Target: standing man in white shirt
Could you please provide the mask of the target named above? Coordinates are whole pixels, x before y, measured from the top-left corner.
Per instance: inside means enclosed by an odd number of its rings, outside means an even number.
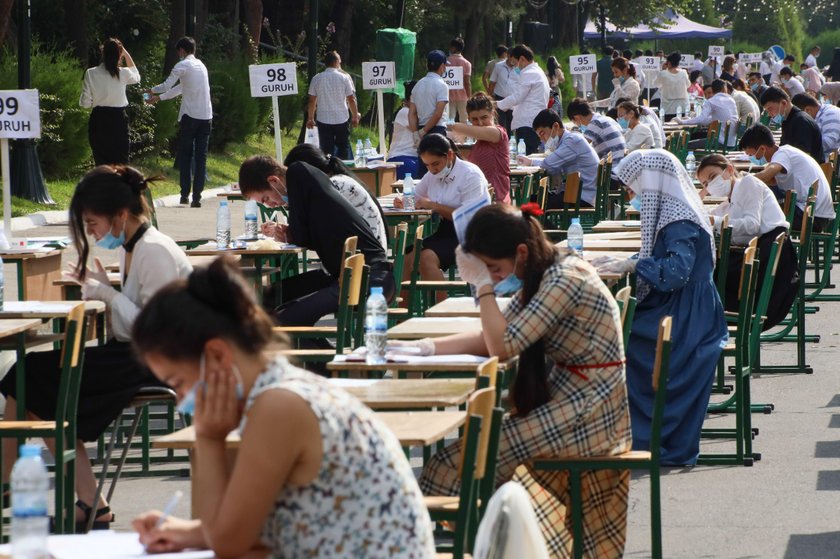
[[[350,143],[350,122],[356,127],[360,120],[355,97],[355,89],[352,78],[341,69],[341,59],[337,51],[330,51],[325,56],[324,61],[326,69],[313,77],[308,90],[307,128],[313,128],[317,125],[320,149],[326,154],[345,160],[352,159]]]
[[[817,67],[817,59],[820,55],[821,50],[820,46],[816,45],[811,48],[809,55],[806,58],[805,63],[808,67],[813,68]]]
[[[549,91],[549,84],[545,73],[534,61],[534,53],[528,46],[521,44],[513,48],[509,53],[509,59],[515,60],[514,72],[518,67],[519,81],[513,93],[498,103],[497,107],[502,110],[513,109],[513,114],[511,127],[515,132],[517,141],[524,140],[527,154],[535,153],[540,143],[540,139],[532,127],[534,119],[539,112],[548,107]]]
[[[501,110],[498,106],[498,102],[514,93],[519,80],[519,76],[514,69],[517,67],[516,61],[508,56],[506,59],[496,64],[491,74],[489,81],[488,93],[497,101],[497,112],[499,125],[504,126],[510,138],[512,132],[511,128],[512,114],[512,110]]]
[[[735,100],[726,91],[726,83],[720,79],[716,79],[708,86],[703,89],[711,88],[712,96],[705,101],[699,115],[693,118],[678,118],[674,120],[680,124],[699,125],[708,127],[713,121],[720,121],[719,143],[733,148],[737,142],[738,123],[739,119],[737,106]],[[705,138],[689,142],[689,149],[702,149],[705,143]],[[730,124],[728,138],[725,130],[727,122]]]
[[[506,45],[500,45],[495,48],[496,58],[489,60],[486,65],[482,78],[483,85],[486,91],[490,92],[490,85],[489,81],[495,67],[499,62],[504,62],[507,58],[508,49]]]
[[[446,64],[446,55],[440,50],[432,50],[427,55],[427,67],[428,73],[416,83],[410,97],[409,106],[409,130],[417,132],[420,138],[430,133],[438,133],[446,136],[446,131],[444,115],[447,111],[449,100],[449,89],[442,77]],[[418,160],[418,178],[422,178],[427,170],[422,160]]]
[[[201,195],[206,179],[206,160],[213,115],[207,68],[194,54],[196,47],[195,40],[191,37],[183,37],[175,44],[180,59],[164,82],[150,90],[149,103],[154,104],[161,100],[171,99],[181,94],[182,98],[179,115],[180,129],[179,163],[180,173],[181,204],[187,204],[192,185],[192,200],[191,207],[200,208]],[[194,159],[194,181],[192,175]]]

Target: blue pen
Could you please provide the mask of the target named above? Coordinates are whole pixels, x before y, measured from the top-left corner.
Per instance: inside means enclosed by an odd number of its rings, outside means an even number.
[[[154,529],[156,530],[160,528],[168,516],[169,516],[173,513],[175,508],[179,502],[183,495],[183,491],[177,490],[165,507],[160,517],[155,525]]]

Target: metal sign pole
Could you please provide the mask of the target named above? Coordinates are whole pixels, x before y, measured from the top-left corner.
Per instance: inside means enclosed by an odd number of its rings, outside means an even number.
[[[7,239],[12,237],[11,228],[11,188],[9,155],[9,140],[5,138],[0,139],[0,157],[2,168],[2,179],[3,183],[2,187],[3,197],[3,213],[4,233]]]
[[[283,160],[282,149],[282,142],[279,115],[279,107],[278,96],[272,96],[273,118],[275,134],[275,148],[277,161],[281,164]]]
[[[384,97],[382,89],[377,89],[376,94],[378,109],[378,121],[379,133],[380,151],[383,156],[383,160],[387,162],[387,154],[388,156],[387,147],[385,141],[385,132],[384,109]]]

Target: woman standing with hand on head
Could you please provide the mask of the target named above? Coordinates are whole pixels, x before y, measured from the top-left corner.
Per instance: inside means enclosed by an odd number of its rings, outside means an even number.
[[[149,224],[144,192],[150,183],[138,170],[125,166],[99,166],[87,174],[77,185],[69,209],[71,234],[79,258],[71,277],[81,284],[83,299],[105,301],[109,314],[109,332],[114,335],[105,345],[86,348],[78,402],[76,465],[77,532],[83,531],[91,514],[96,520],[94,528],[107,528],[114,518],[104,498],[92,504],[97,483],[83,441],[96,441],[142,387],[160,384],[147,369],[137,362],[130,347],[132,325],[143,306],[159,289],[176,279],[186,277],[192,270],[185,254],[172,239],[161,233]],[[26,357],[26,409],[30,419],[54,420],[61,375],[60,351],[30,353]],[[121,291],[112,288],[105,270],[97,258],[95,271],[86,268],[90,249],[88,235],[93,236],[99,248],[119,251],[121,279]],[[5,420],[16,418],[16,372],[13,368],[0,382],[0,391],[6,397]],[[8,479],[17,451],[17,441],[7,438],[3,441],[4,479]]]
[[[94,108],[90,116],[88,133],[94,159],[96,165],[125,163],[129,162],[129,127],[125,108],[128,104],[125,86],[140,83],[140,75],[131,56],[118,39],[109,37],[103,44],[101,49],[102,63],[86,71],[79,103],[84,108]]]

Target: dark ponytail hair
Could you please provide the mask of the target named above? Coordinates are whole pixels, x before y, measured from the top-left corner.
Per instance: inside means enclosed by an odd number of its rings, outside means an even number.
[[[460,158],[460,152],[455,142],[443,134],[437,133],[432,133],[424,136],[418,146],[418,156],[427,153],[442,157],[447,156],[449,151],[454,152],[456,156]]]
[[[102,44],[102,61],[106,69],[112,77],[119,79],[120,74],[119,67],[119,62],[122,52],[122,43],[117,38],[109,38]]]
[[[237,264],[227,257],[219,257],[206,268],[196,268],[187,279],[180,279],[159,290],[143,308],[133,324],[132,340],[134,351],[140,359],[151,352],[173,360],[198,360],[207,341],[214,338],[225,338],[247,354],[254,355],[260,353],[271,341],[273,336],[271,320],[256,300],[252,288],[245,282]]]
[[[535,210],[528,209],[521,211],[506,204],[485,206],[477,212],[467,227],[463,251],[497,259],[515,257],[517,248],[521,243],[527,246],[529,254],[525,267],[521,300],[523,307],[528,304],[538,290],[545,272],[555,262],[556,252],[555,247],[545,236]],[[520,354],[517,374],[511,389],[511,395],[517,415],[523,417],[550,400],[544,344],[540,339]]]
[[[303,143],[297,145],[289,151],[285,158],[283,163],[285,167],[289,167],[293,162],[304,162],[323,172],[329,176],[340,175],[347,175],[355,178],[354,174],[338,157],[327,155],[318,147],[311,144]]]
[[[135,168],[124,165],[100,165],[86,174],[77,185],[70,203],[69,209],[71,234],[78,256],[76,267],[80,279],[84,280],[89,252],[89,244],[86,233],[83,216],[85,212],[111,219],[123,210],[128,210],[131,215],[138,217],[148,217],[151,212],[146,201],[145,192],[151,183],[161,178],[158,177],[145,178],[143,174]]]

